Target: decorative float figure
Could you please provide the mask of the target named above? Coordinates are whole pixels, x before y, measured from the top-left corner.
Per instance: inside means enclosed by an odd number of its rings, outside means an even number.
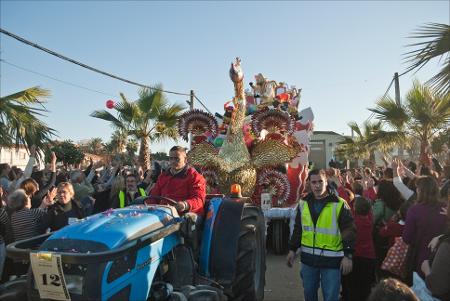
[[[193,137],[192,147],[188,155],[188,162],[204,171],[205,176],[214,187],[209,191],[228,193],[232,184],[240,184],[242,188],[242,195],[251,198],[252,202],[260,204],[261,193],[270,194],[272,200],[266,204],[265,217],[272,222],[273,236],[275,252],[280,253],[287,247],[289,232],[283,225],[296,212],[292,206],[303,192],[307,165],[308,139],[304,139],[304,134],[309,135],[312,130],[312,119],[305,125],[297,109],[300,98],[300,90],[289,88],[284,82],[277,85],[275,81],[268,81],[260,74],[256,75],[257,85],[253,87],[253,94],[244,91],[243,74],[239,57],[231,66],[229,74],[234,86],[234,98],[224,105],[225,113],[213,115],[199,110],[192,110],[184,113],[179,119],[178,128],[181,137],[187,141],[189,132]]]

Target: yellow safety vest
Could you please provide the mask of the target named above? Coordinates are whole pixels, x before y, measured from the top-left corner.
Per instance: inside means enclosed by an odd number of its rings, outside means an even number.
[[[299,206],[301,213],[302,232],[301,241],[301,251],[309,254],[330,257],[340,257],[344,256],[342,240],[338,223],[338,218],[345,201],[339,197],[339,202],[327,202],[321,212],[315,226],[313,222],[308,204],[306,201],[301,200]]]
[[[124,208],[125,206],[125,195],[124,191],[120,191],[119,194],[119,208]],[[146,196],[145,190],[143,188],[139,188],[140,195],[142,196]]]

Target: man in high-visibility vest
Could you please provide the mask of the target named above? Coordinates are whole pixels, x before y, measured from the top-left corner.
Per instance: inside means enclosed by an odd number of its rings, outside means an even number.
[[[293,266],[297,249],[301,248],[301,270],[300,274],[303,282],[305,301],[318,301],[318,288],[322,286],[323,301],[338,301],[339,297],[341,281],[341,273],[345,275],[352,271],[352,255],[356,238],[356,230],[353,220],[351,210],[346,201],[332,193],[327,184],[327,179],[325,171],[316,169],[309,172],[308,183],[311,192],[304,199],[299,202],[294,229],[289,244],[289,252],[286,259],[289,267]]]
[[[125,191],[120,190],[118,196],[113,199],[111,206],[113,208],[123,208],[130,205],[135,199],[142,196],[146,196],[145,189],[138,187],[137,182],[138,181],[136,175],[132,174],[128,174],[125,179],[126,189]]]

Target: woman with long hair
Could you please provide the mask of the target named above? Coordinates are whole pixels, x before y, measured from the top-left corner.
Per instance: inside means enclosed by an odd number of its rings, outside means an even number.
[[[429,246],[432,252],[435,251],[429,260],[425,260],[421,265],[421,269],[425,276],[425,282],[427,287],[435,298],[436,297],[443,301],[449,301],[450,299],[450,241],[450,193],[447,192],[447,228],[445,234],[437,237],[433,239]]]
[[[422,262],[430,257],[431,253],[427,246],[432,238],[445,232],[447,225],[447,217],[439,212],[447,205],[439,201],[439,189],[438,184],[435,178],[431,176],[419,176],[416,181],[416,189],[417,195],[416,204],[412,205],[409,209],[406,216],[405,226],[402,237],[404,242],[408,244],[410,248],[414,248],[412,263],[414,266],[414,271],[418,272],[421,277],[424,277],[421,267]]]
[[[389,239],[381,236],[379,232],[388,222],[398,210],[403,202],[403,201],[399,192],[395,187],[391,180],[382,179],[379,183],[377,194],[378,199],[375,202],[373,206],[373,221],[374,219],[373,237],[376,255],[376,270],[377,278],[382,278],[386,277],[385,273],[380,268],[389,248]]]

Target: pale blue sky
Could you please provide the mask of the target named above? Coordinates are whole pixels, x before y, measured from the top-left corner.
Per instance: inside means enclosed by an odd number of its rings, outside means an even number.
[[[376,100],[383,95],[395,72],[402,73],[406,68],[401,55],[407,51],[406,45],[414,41],[407,38],[418,26],[428,22],[449,23],[449,1],[347,1],[227,2],[203,1],[193,2],[97,1],[0,1],[0,27],[50,49],[97,68],[134,81],[150,85],[161,82],[167,90],[188,93],[192,89],[211,111],[222,113],[224,103],[233,97],[233,88],[228,76],[229,63],[237,56],[241,57],[247,85],[259,71],[272,80],[283,81],[303,89],[300,107],[311,106],[315,114],[315,129],[349,134],[347,123],[352,120],[361,123],[369,117],[368,107],[373,107]],[[0,95],[6,95],[36,85],[51,90],[52,94],[46,106],[50,112],[45,121],[59,132],[59,139],[77,140],[100,137],[108,141],[113,130],[107,122],[88,116],[93,110],[105,108],[105,101],[116,97],[99,94],[68,85],[0,63]],[[136,99],[138,87],[109,78],[64,61],[0,34],[1,58],[6,61],[58,79],[114,95],[122,92],[130,99]],[[408,74],[400,78],[401,96],[405,95],[414,78],[425,81],[440,68],[437,61],[433,61],[416,75]],[[171,102],[185,103],[186,96],[167,95]],[[173,142],[153,146],[153,151],[167,150]],[[393,86],[389,95],[394,96]]]

